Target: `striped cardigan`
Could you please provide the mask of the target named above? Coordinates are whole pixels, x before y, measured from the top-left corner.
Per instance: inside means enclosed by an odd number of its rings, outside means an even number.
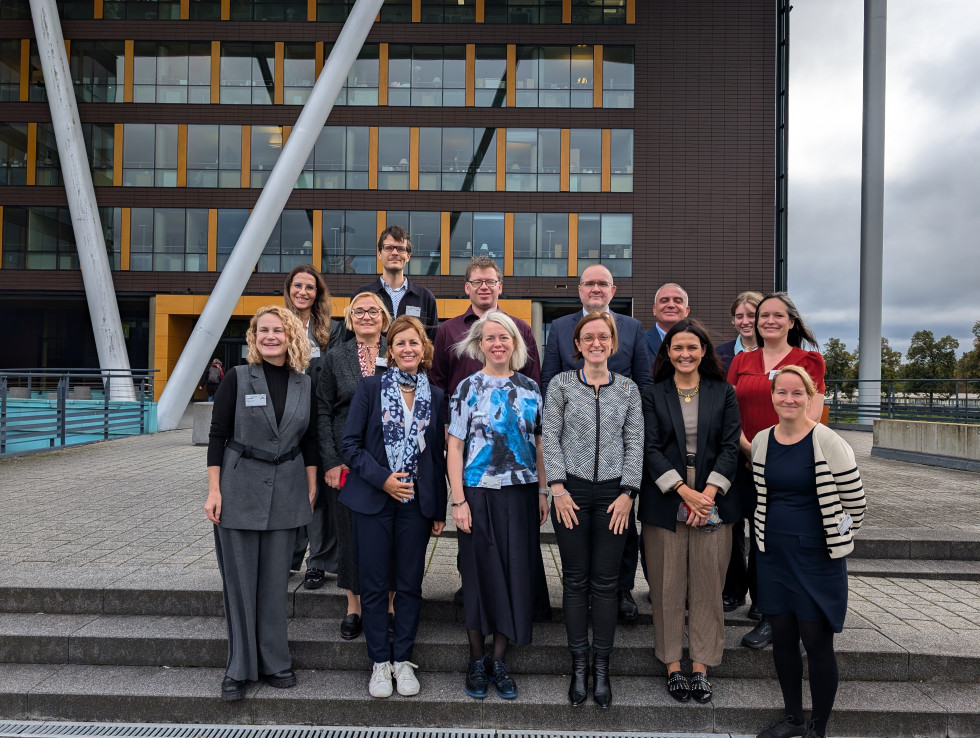
[[[833,559],[844,557],[853,550],[853,535],[861,527],[866,506],[866,499],[852,449],[840,436],[826,426],[817,424],[812,433],[817,491],[829,556]],[[752,443],[753,474],[757,492],[757,506],[754,514],[756,542],[760,551],[765,551],[765,527],[767,507],[767,490],[765,478],[765,466],[770,434],[774,428],[769,428],[758,433]],[[846,514],[851,514],[852,526],[841,535],[837,526]]]

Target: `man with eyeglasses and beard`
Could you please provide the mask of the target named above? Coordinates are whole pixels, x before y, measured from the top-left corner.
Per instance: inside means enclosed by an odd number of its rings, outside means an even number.
[[[609,312],[614,318],[618,335],[618,350],[608,358],[608,370],[632,379],[641,391],[652,382],[651,362],[642,325],[638,319],[609,311],[609,305],[616,291],[611,273],[605,266],[594,264],[583,270],[578,287],[582,310],[556,319],[551,324],[542,367],[542,393],[546,394],[549,381],[561,372],[582,367],[583,359],[575,360],[574,330],[577,324],[584,315],[594,312]],[[636,575],[639,552],[639,540],[634,515],[632,511],[626,530],[626,541],[619,573],[618,590],[618,612],[626,623],[636,621],[638,609],[631,593]]]
[[[382,273],[376,280],[353,291],[353,296],[365,292],[378,293],[393,319],[401,315],[416,317],[424,326],[430,339],[434,339],[439,322],[435,297],[431,291],[424,287],[410,282],[404,273],[412,253],[412,245],[407,230],[401,226],[393,225],[383,230],[378,239],[378,255],[382,265]]]

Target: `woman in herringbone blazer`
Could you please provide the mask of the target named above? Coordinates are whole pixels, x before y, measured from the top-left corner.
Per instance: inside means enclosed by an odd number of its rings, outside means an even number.
[[[642,392],[645,434],[645,472],[641,487],[639,513],[647,561],[654,624],[655,654],[668,668],[667,692],[679,701],[709,702],[713,694],[706,668],[722,663],[724,624],[721,594],[730,553],[732,524],[741,517],[738,495],[727,494],[734,478],[738,453],[739,419],[734,389],[724,381],[723,371],[704,325],[693,319],[677,323],[664,337],[654,368],[654,384]],[[680,671],[686,601],[688,605],[689,654],[694,666],[691,681]]]
[[[348,641],[358,637],[362,629],[357,565],[349,509],[338,501],[347,470],[340,453],[341,443],[351,401],[359,384],[364,377],[374,375],[377,367],[385,368],[386,341],[383,334],[392,321],[381,299],[375,293],[362,293],[355,296],[344,312],[344,324],[354,335],[353,339],[342,343],[330,344],[334,347],[324,355],[317,385],[319,445],[327,491],[328,517],[334,522],[338,541],[338,585],[347,595],[347,612],[341,624],[341,636]]]

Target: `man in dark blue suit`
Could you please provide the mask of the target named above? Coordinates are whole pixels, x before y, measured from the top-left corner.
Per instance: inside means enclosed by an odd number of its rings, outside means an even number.
[[[668,283],[661,286],[656,293],[653,308],[653,313],[656,323],[646,334],[646,337],[651,363],[655,362],[657,354],[661,346],[663,338],[666,334],[675,324],[689,315],[690,310],[688,293],[679,285],[675,283]]]
[[[609,305],[616,290],[610,270],[601,265],[592,265],[585,269],[580,279],[579,294],[583,309],[552,321],[545,352],[541,376],[542,393],[546,393],[548,384],[553,377],[563,371],[582,367],[584,361],[572,359],[575,352],[573,340],[575,326],[586,313],[609,310]],[[608,360],[608,370],[633,379],[641,390],[652,382],[651,363],[641,323],[631,316],[612,313],[616,323],[619,348]],[[635,620],[639,611],[631,594],[636,574],[639,549],[639,541],[633,512],[626,530],[626,541],[619,574],[618,591],[620,615],[628,622]]]

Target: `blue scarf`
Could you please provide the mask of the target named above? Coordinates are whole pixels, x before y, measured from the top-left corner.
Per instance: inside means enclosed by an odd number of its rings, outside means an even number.
[[[431,391],[427,374],[423,372],[413,375],[393,367],[383,372],[381,384],[381,399],[383,435],[389,467],[394,472],[407,472],[411,475],[405,481],[414,482],[417,476],[420,450],[418,440],[424,433],[430,421]],[[411,424],[407,429],[402,397],[398,384],[416,387]]]

